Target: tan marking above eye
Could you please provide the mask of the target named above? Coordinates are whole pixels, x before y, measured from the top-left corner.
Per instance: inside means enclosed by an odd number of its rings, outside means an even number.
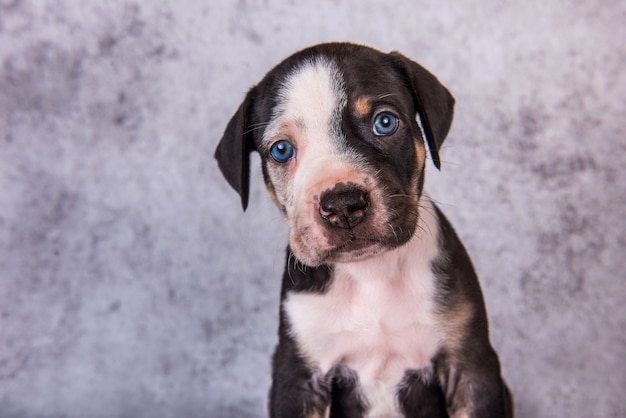
[[[367,117],[371,113],[372,107],[372,101],[370,97],[365,96],[361,96],[355,101],[354,106],[354,110],[357,116],[363,118]]]
[[[424,143],[422,139],[420,138],[414,138],[414,143],[418,165],[418,170],[422,170],[425,164],[426,156],[426,152]]]

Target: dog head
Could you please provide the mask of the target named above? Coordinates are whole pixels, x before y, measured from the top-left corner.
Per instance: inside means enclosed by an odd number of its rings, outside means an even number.
[[[440,167],[438,152],[451,125],[454,99],[443,85],[423,67],[396,52],[387,54],[364,46],[345,43],[320,44],[296,53],[271,70],[260,83],[251,89],[227,126],[216,152],[219,167],[230,184],[240,195],[244,211],[247,207],[249,186],[249,153],[256,150],[260,155],[265,182],[270,196],[284,214],[290,227],[290,246],[296,257],[306,265],[315,266],[325,263],[358,260],[404,244],[413,236],[418,220],[418,202],[422,192],[427,142],[434,165]]]

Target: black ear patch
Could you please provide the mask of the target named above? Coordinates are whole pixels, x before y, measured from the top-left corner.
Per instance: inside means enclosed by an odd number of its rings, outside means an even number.
[[[230,185],[237,191],[241,198],[241,203],[245,212],[248,204],[250,173],[250,153],[255,150],[253,131],[251,127],[251,120],[254,98],[253,100],[254,92],[251,90],[229,122],[215,152],[215,157],[218,163],[219,168]]]
[[[418,112],[434,165],[439,169],[440,165],[439,150],[450,128],[453,117],[453,111],[455,100],[448,90],[441,84],[437,78],[420,65],[397,52],[390,52],[390,56],[394,65],[402,74],[412,91],[415,105]]]

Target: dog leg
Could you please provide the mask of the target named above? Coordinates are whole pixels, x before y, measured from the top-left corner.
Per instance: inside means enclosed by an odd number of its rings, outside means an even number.
[[[398,398],[402,410],[407,417],[422,418],[447,418],[446,404],[444,395],[437,381],[433,377],[431,372],[412,372],[407,375],[401,389],[398,394]]]
[[[439,375],[445,390],[448,411],[451,418],[513,418],[513,402],[509,391],[500,375],[498,358],[491,348],[471,360],[465,360],[459,363],[446,365],[442,368],[446,371]]]
[[[271,418],[291,418],[295,417],[316,418],[328,418],[330,402],[330,381],[310,369],[299,355],[295,342],[287,335],[282,335],[273,358],[273,381],[270,393],[269,406]]]

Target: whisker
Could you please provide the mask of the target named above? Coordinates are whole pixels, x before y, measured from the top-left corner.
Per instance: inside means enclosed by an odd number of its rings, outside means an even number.
[[[294,255],[292,251],[290,250],[289,252],[287,265],[289,266],[291,262],[292,258],[294,261],[294,268],[298,268],[296,267],[297,263],[297,260]],[[296,284],[292,276],[290,268],[287,268],[289,278],[293,286],[294,285],[295,287]]]
[[[394,235],[396,241],[399,241],[398,235],[396,231],[396,228],[392,227],[391,228],[391,229]]]
[[[267,127],[269,124],[269,122],[265,122],[267,123],[261,123],[250,125],[248,128],[248,130],[244,131],[243,135],[249,134],[250,133],[258,129],[261,129]]]
[[[307,266],[303,263],[296,260],[296,263],[300,265],[299,269],[301,272],[306,274],[307,270]]]
[[[397,193],[399,194],[395,194],[389,195],[390,198],[403,197],[410,198],[419,196],[416,194],[418,193],[412,194],[405,194]]]

